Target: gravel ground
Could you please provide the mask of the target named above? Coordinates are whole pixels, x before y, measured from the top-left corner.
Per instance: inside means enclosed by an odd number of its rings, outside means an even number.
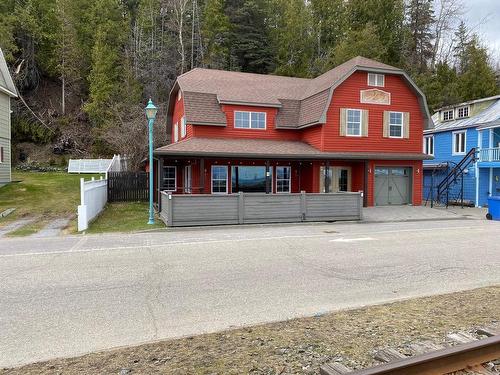
[[[222,332],[159,342],[95,353],[74,358],[53,360],[12,369],[0,370],[1,374],[171,374],[317,374],[321,365],[334,359],[354,368],[366,367],[375,364],[372,355],[376,350],[385,347],[403,347],[411,342],[429,340],[443,344],[447,333],[458,330],[468,330],[490,324],[497,324],[500,319],[500,286],[495,286],[439,296],[428,297],[299,319],[231,330]]]

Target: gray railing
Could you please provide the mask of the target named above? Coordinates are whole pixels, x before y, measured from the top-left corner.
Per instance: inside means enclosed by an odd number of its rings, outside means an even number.
[[[482,162],[500,162],[500,148],[483,148],[479,150],[479,161]]]
[[[362,216],[362,208],[363,204],[362,193],[337,193],[321,194],[309,193],[279,194],[245,193],[222,195],[195,194],[191,195],[173,194],[162,192],[161,197],[161,217],[168,226],[184,226],[234,224],[267,223],[315,221],[361,220]]]

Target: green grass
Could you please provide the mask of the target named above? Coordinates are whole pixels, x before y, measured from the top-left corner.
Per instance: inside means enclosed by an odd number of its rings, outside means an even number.
[[[39,220],[35,220],[35,221],[7,234],[8,237],[27,236],[31,235],[36,233],[45,227],[49,222],[50,221],[45,219],[41,219]]]
[[[128,232],[164,228],[165,226],[161,220],[157,216],[155,219],[155,224],[151,225],[147,224],[149,215],[149,207],[148,203],[138,202],[125,202],[123,203],[114,203],[108,204],[106,208],[96,220],[90,224],[87,234],[88,233],[121,232]]]
[[[71,227],[76,227],[76,219],[77,207],[80,203],[80,177],[88,181],[91,177],[100,178],[99,174],[79,175],[60,172],[26,172],[12,171],[12,182],[0,188],[0,212],[9,208],[17,208],[14,212],[4,218],[0,218],[0,227],[21,217],[37,217],[41,218],[29,224],[10,233],[9,236],[25,236],[33,234],[40,230],[52,219],[64,217],[73,217]]]
[[[12,221],[22,217],[40,217],[40,219],[10,233],[9,236],[26,236],[35,233],[44,227],[52,219],[64,217],[73,217],[69,226],[69,233],[77,233],[76,220],[77,207],[80,203],[80,177],[88,180],[92,177],[99,178],[100,175],[80,175],[55,172],[13,172],[12,180],[17,181],[0,188],[0,212],[13,206],[17,210],[5,218],[0,218],[0,227]],[[91,224],[88,233],[120,232],[130,232],[165,227],[159,219],[155,225],[148,225],[148,204],[138,202],[110,203],[99,217]]]
[[[13,171],[12,177],[12,181],[17,181],[0,188],[0,212],[8,208],[15,207],[16,211],[7,217],[5,220],[12,220],[16,218],[27,216],[36,216],[40,215],[46,218],[59,217],[75,215],[80,201],[80,178],[84,177],[87,180],[93,176],[99,179],[98,175],[71,175],[66,173],[52,172],[19,172]],[[1,224],[4,219],[0,219]]]

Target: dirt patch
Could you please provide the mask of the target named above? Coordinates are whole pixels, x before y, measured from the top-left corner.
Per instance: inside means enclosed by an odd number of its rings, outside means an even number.
[[[426,339],[441,343],[448,332],[482,326],[500,321],[500,285],[457,293],[411,300],[306,318],[172,340],[90,354],[75,358],[54,360],[12,369],[0,370],[0,374],[246,374],[319,374],[319,366],[334,359],[354,368],[364,367],[374,364],[372,354],[377,348],[405,346],[409,343]]]

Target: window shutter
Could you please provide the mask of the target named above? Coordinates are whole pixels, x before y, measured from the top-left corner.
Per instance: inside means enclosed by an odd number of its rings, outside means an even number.
[[[346,136],[347,118],[347,110],[343,108],[341,108],[340,111],[340,136]]]
[[[383,137],[388,138],[389,136],[389,113],[388,111],[384,111],[383,116]]]
[[[4,147],[0,147],[0,163],[3,163],[4,161]]]
[[[410,119],[409,115],[410,116],[409,112],[404,112],[403,115],[403,138],[409,138]]]
[[[361,135],[365,137],[369,136],[368,135],[368,123],[369,117],[368,119],[369,113],[368,115],[368,110],[363,110],[362,113],[362,128]]]

